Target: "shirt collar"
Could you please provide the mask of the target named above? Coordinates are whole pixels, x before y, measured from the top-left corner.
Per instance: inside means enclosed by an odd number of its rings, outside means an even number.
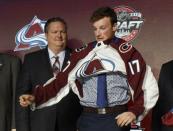
[[[49,58],[51,59],[55,56],[59,56],[59,58],[63,58],[65,55],[65,50],[62,51],[55,55],[51,49],[49,48],[48,47]]]

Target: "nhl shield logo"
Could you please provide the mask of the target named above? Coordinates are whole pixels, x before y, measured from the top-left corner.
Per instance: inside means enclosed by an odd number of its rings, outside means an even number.
[[[16,46],[14,50],[15,51],[28,50],[32,48],[33,47],[37,47],[37,46],[41,48],[44,48],[47,44],[47,43],[44,32],[44,26],[46,21],[42,21],[35,16],[29,24],[25,26],[17,32],[15,39]]]
[[[119,7],[115,7],[114,10],[117,14],[117,21],[118,19],[117,26],[118,26],[117,31],[116,30],[115,36],[123,39],[128,42],[133,41],[131,40],[135,39],[139,32],[144,21],[143,17],[142,19],[142,15],[141,13],[136,11],[132,8],[127,6],[117,6]]]

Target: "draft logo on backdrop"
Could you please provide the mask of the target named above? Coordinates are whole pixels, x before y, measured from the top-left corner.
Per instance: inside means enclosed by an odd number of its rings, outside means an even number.
[[[34,17],[30,23],[26,25],[21,29],[18,31],[15,37],[15,40],[16,46],[14,50],[15,51],[28,50],[34,47],[38,47],[43,48],[47,45],[47,43],[44,32],[44,26],[46,21],[43,21],[37,18],[37,16],[34,16]]]
[[[143,17],[142,19],[142,14],[139,12],[138,12],[132,8],[127,6],[116,6],[118,7],[114,7],[114,10],[117,14],[117,21],[118,19],[117,26],[118,26],[117,30],[115,34],[115,36],[123,39],[128,42],[133,41],[131,40],[135,39],[139,32],[144,21]]]

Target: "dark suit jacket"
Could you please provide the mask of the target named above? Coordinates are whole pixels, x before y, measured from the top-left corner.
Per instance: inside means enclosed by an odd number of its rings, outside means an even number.
[[[72,92],[64,99],[59,104],[41,109],[33,111],[32,112],[29,108],[23,109],[25,108],[20,107],[19,103],[17,103],[16,108],[16,115],[17,113],[16,122],[16,127],[17,131],[56,131],[57,127],[66,128],[70,128],[75,125],[80,112],[80,107],[78,97],[73,93]],[[35,89],[36,85],[44,84],[47,80],[48,80],[53,77],[53,73],[50,62],[47,48],[40,50],[26,55],[24,61],[22,72],[19,83],[17,93],[17,100],[18,102],[18,97],[22,94],[27,93],[31,93],[34,87]],[[63,67],[64,68],[69,57],[70,53],[70,52],[67,48],[66,52]]]
[[[171,109],[173,108],[173,61],[170,61],[170,62],[163,64],[160,72],[159,81],[158,86],[159,84],[159,91],[160,95],[157,103],[154,109],[153,110],[153,131],[173,131],[173,127],[164,126],[161,122],[161,117]]]
[[[15,123],[14,119],[15,115],[14,107],[15,103],[15,94],[17,79],[19,73],[21,62],[19,58],[15,57],[10,55],[0,54],[0,131],[11,131],[12,128],[15,128]]]

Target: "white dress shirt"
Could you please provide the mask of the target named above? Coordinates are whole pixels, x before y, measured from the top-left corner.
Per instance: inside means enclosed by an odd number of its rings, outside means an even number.
[[[57,57],[59,57],[60,67],[59,66],[60,71],[61,71],[64,60],[65,56],[65,50],[62,51],[55,55],[51,50],[51,49],[48,48],[49,57],[51,65],[52,67],[55,61],[55,57],[59,56]]]

